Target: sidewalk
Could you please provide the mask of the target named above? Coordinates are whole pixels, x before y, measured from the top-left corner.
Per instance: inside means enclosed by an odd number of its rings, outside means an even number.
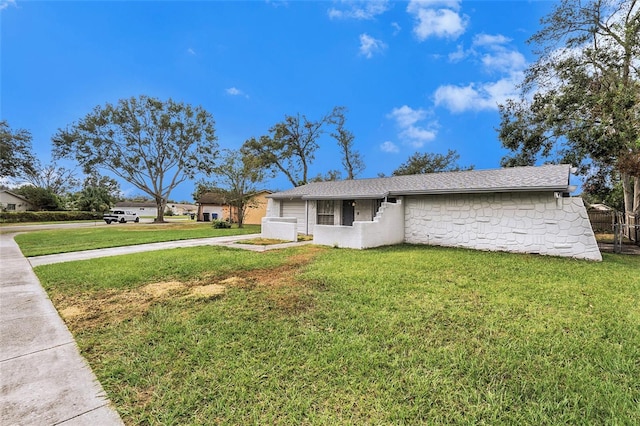
[[[182,247],[209,246],[222,246],[259,252],[313,243],[311,241],[286,243],[266,246],[242,244],[242,240],[257,238],[260,234],[207,238],[147,244],[34,257],[26,259],[13,239],[14,234],[0,234],[0,257],[2,262],[0,276],[0,425],[98,425],[102,426],[123,425],[117,413],[110,405],[100,384],[86,362],[81,356],[74,339],[41,286],[31,267],[40,265]]]
[[[0,238],[0,255],[2,262],[0,273],[0,425],[123,425],[115,410],[111,407],[100,384],[86,362],[81,356],[74,339],[43,290],[29,263],[22,255],[11,234],[2,234]]]

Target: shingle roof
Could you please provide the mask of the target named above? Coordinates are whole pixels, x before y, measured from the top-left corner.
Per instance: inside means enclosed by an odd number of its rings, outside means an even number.
[[[288,190],[271,194],[269,198],[284,199],[300,198],[305,199],[357,199],[416,194],[424,194],[537,191],[569,191],[569,180],[571,165],[545,165],[537,167],[519,167],[485,170],[460,171],[366,179],[323,182],[315,182]]]

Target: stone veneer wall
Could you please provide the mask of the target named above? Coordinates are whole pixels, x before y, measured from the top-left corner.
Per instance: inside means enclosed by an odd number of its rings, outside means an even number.
[[[600,261],[601,257],[582,198],[555,198],[553,193],[490,193],[486,194],[458,194],[405,197],[405,241],[409,243],[467,247],[472,249],[533,253],[588,259]]]

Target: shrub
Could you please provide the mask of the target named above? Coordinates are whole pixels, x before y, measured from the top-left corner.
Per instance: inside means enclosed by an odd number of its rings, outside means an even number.
[[[0,212],[0,223],[13,223],[36,222],[63,221],[94,220],[102,220],[102,212],[65,211],[26,211],[24,212]]]
[[[228,222],[224,220],[214,220],[212,226],[214,227],[212,228],[218,229],[231,228],[231,224]]]

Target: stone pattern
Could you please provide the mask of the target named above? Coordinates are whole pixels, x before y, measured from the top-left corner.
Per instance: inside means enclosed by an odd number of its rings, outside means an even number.
[[[476,249],[531,253],[579,258],[600,261],[601,257],[582,198],[556,198],[553,192],[537,193],[513,193],[504,193],[432,195],[405,197],[405,241],[409,243],[464,247]]]

